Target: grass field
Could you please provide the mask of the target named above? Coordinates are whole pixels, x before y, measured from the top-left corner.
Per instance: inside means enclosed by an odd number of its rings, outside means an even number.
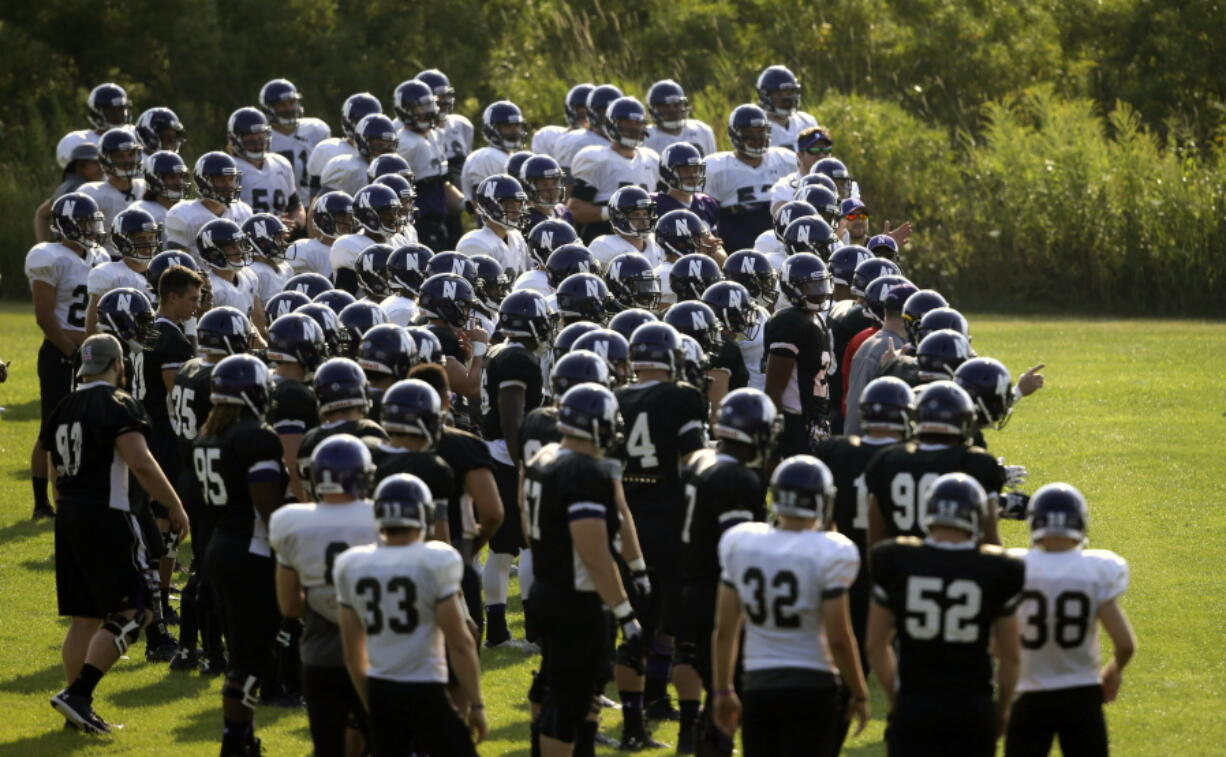
[[[1137,630],[1141,649],[1126,672],[1121,698],[1107,710],[1116,755],[1222,755],[1226,736],[1223,641],[1226,636],[1226,561],[1226,465],[1222,447],[1226,437],[1226,324],[1179,321],[1100,321],[972,316],[976,349],[1003,360],[1016,374],[1035,362],[1046,362],[1047,389],[1020,404],[1007,431],[988,435],[993,452],[1030,467],[1030,490],[1047,481],[1066,480],[1082,488],[1092,504],[1092,545],[1117,551],[1130,561],[1132,582],[1123,603]],[[38,419],[35,361],[38,333],[26,303],[0,304],[0,358],[12,361],[9,381],[0,387],[0,587],[5,603],[0,622],[0,755],[121,754],[215,755],[220,729],[218,681],[167,673],[165,666],[143,663],[143,643],[102,681],[96,706],[105,718],[127,726],[109,738],[86,737],[64,731],[46,699],[63,685],[58,649],[65,626],[55,615],[51,523],[31,523],[28,455]],[[527,709],[523,698],[534,662],[518,652],[483,653],[484,683],[492,735],[481,751],[484,755],[527,754]],[[311,751],[303,712],[261,709],[256,718],[267,755],[303,755]],[[845,751],[861,757],[883,754],[884,704],[876,695],[872,726]],[[1007,522],[1004,533],[1008,546],[1025,545],[1024,526]],[[664,726],[656,736],[675,745],[675,727]],[[605,729],[616,732],[620,719],[609,717]]]

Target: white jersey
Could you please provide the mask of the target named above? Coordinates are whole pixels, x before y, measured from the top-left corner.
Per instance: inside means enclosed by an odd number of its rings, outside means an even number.
[[[257,275],[248,267],[237,270],[235,279],[233,283],[221,277],[216,270],[209,267],[209,279],[212,290],[213,307],[227,306],[236,308],[248,318],[252,317],[254,305],[258,297],[259,281]]]
[[[650,192],[655,190],[658,177],[659,155],[655,151],[645,147],[637,147],[632,157],[626,158],[616,152],[610,143],[597,146],[585,147],[572,158],[571,173],[578,192],[583,184],[596,190],[594,196],[580,198],[596,204],[605,204],[617,189],[629,185],[637,185]]]
[[[669,278],[674,265],[674,261],[665,261],[656,266],[653,271],[659,278],[660,282],[661,294],[660,302],[663,309],[677,301],[675,292],[671,288]]]
[[[546,125],[534,132],[531,143],[531,151],[535,154],[543,154],[552,156],[556,159],[555,151],[558,140],[564,135],[571,131],[576,131],[560,125]]]
[[[456,245],[456,251],[468,256],[487,255],[498,261],[504,270],[509,271],[512,278],[534,266],[525,240],[518,230],[508,230],[506,240],[502,239],[487,226],[467,232]]]
[[[105,220],[105,228],[109,232],[115,216],[136,201],[143,197],[146,187],[143,179],[131,179],[131,189],[126,192],[117,188],[105,179],[101,181],[84,183],[76,191],[84,193],[94,199],[103,215]],[[118,254],[112,240],[108,237],[104,246],[113,254]]]
[[[397,152],[408,163],[414,174],[416,181],[441,176],[446,176],[448,165],[443,145],[441,131],[433,128],[424,135],[404,128],[398,130],[398,141]]]
[[[702,156],[714,154],[717,150],[715,136],[710,126],[703,122],[695,119],[685,119],[683,126],[677,134],[670,134],[657,125],[648,126],[647,135],[643,145],[659,153],[666,147],[677,142],[687,142],[697,148]]]
[[[445,153],[448,159],[466,156],[472,152],[474,129],[472,122],[466,117],[455,112],[447,115],[439,128],[441,132]]]
[[[794,199],[795,193],[799,185],[799,174],[794,170],[793,172],[779,179],[772,187],[770,191],[770,200],[772,207],[772,216],[774,205],[788,202]]]
[[[90,247],[81,256],[65,245],[55,242],[36,244],[28,253],[25,260],[25,273],[30,282],[40,281],[55,288],[55,300],[54,317],[63,330],[84,331],[88,296],[87,280],[91,269],[109,261],[109,257],[102,247]]]
[[[527,290],[531,290],[547,296],[554,294],[554,288],[549,284],[547,271],[539,269],[526,271],[518,276],[512,284],[511,291]]]
[[[468,155],[461,170],[461,189],[467,201],[475,204],[474,197],[477,186],[486,178],[492,175],[505,172],[506,163],[511,154],[497,147],[487,146],[479,149]]]
[[[292,164],[279,154],[268,152],[259,167],[241,157],[234,158],[241,175],[240,198],[255,211],[279,215],[287,211],[292,205],[291,198],[297,194],[298,186]]]
[[[1124,594],[1130,581],[1127,561],[1109,550],[1078,548],[1061,552],[1048,552],[1034,549],[1009,549],[1009,554],[1025,561],[1025,586],[1018,612],[1021,626],[1021,666],[1017,690],[1021,692],[1059,689],[1099,684],[1100,656],[1097,616],[1101,605]]]
[[[90,270],[87,277],[87,291],[90,296],[100,297],[117,288],[130,287],[135,288],[154,299],[153,294],[149,289],[145,274],[134,270],[123,260],[104,263]]]
[[[333,270],[330,258],[331,246],[317,239],[308,239],[297,240],[290,245],[286,254],[286,261],[290,266],[293,275],[309,272],[318,273],[332,279]]]
[[[268,526],[270,544],[275,551],[278,562],[296,572],[300,583],[305,590],[308,606],[333,624],[338,622],[336,594],[331,575],[334,561],[344,551],[351,547],[374,544],[378,535],[372,505],[369,501],[357,500],[344,504],[294,504],[281,507],[273,513]]]
[[[165,226],[165,219],[170,209],[159,202],[152,200],[139,199],[133,202],[127,207],[131,208],[143,210],[151,215],[159,225]]]
[[[761,163],[756,167],[746,164],[730,151],[719,152],[706,158],[707,177],[704,191],[718,202],[721,207],[750,206],[769,202],[771,189],[777,181],[795,169],[795,156],[786,150],[772,146],[765,154]]]
[[[102,134],[92,129],[69,131],[58,143],[56,149],[56,160],[61,169],[65,168],[72,159],[71,154],[74,149],[83,144],[93,144],[97,145],[100,141]]]
[[[760,234],[755,240],[753,244],[753,249],[764,254],[783,254],[786,258],[786,250],[783,244],[775,234],[774,229],[768,229]],[[777,271],[780,268],[775,266]]]
[[[309,188],[314,193],[320,193],[320,189],[323,171],[326,165],[335,157],[345,155],[357,156],[359,154],[357,148],[345,138],[337,137],[332,137],[321,140],[312,150],[307,161],[307,171],[309,178]]]
[[[369,183],[368,172],[369,162],[355,151],[351,153],[338,155],[329,160],[322,170],[321,175],[321,193],[333,190],[341,190],[352,196]]]
[[[664,259],[663,253],[654,239],[654,235],[650,235],[646,238],[643,249],[639,250],[630,242],[617,233],[598,236],[589,244],[589,250],[600,263],[602,268],[606,268],[611,260],[621,254],[629,252],[636,252],[646,257],[653,267],[660,265]]]
[[[333,272],[343,268],[353,269],[359,256],[365,248],[377,242],[363,232],[341,236],[335,240],[329,250],[329,260]]]
[[[838,672],[829,650],[820,607],[824,599],[847,590],[855,580],[860,566],[859,553],[854,543],[841,533],[825,531],[786,531],[756,522],[737,525],[725,532],[719,543],[721,581],[733,588],[741,599],[745,612],[744,668],[747,672],[783,668],[799,668]]]
[[[284,134],[273,128],[270,134],[270,150],[286,159],[292,166],[300,201],[305,206],[309,204],[309,189],[310,177],[308,166],[310,157],[315,147],[321,142],[331,137],[331,130],[327,123],[317,118],[303,116],[298,122],[294,130],[289,134]]]
[[[781,125],[772,118],[768,118],[771,129],[771,145],[794,152],[796,139],[800,132],[809,127],[815,127],[819,125],[816,118],[807,112],[797,111],[788,118],[785,125]]]
[[[227,218],[234,221],[240,225],[254,214],[249,206],[240,199],[225,208],[220,216],[213,213],[204,203],[202,199],[180,201],[168,211],[165,220],[165,239],[168,248],[176,246],[189,251],[197,261],[203,265],[203,260],[196,245],[196,237],[201,228],[208,222],[217,218]]]
[[[574,157],[583,149],[590,146],[605,146],[611,144],[604,137],[589,129],[573,129],[558,137],[554,145],[554,151],[553,155],[560,165],[569,170],[572,166]]]
[[[765,391],[765,378],[763,361],[765,349],[764,342],[765,323],[772,314],[760,305],[754,305],[755,309],[758,313],[759,323],[751,337],[736,342],[742,356],[748,375],[747,387]]]
[[[337,557],[333,572],[338,602],[356,612],[366,628],[366,647],[369,676],[392,681],[445,683],[448,677],[443,634],[437,624],[435,612],[440,603],[458,593],[464,560],[454,548],[440,541],[418,542],[405,546],[370,545],[351,548]]]
[[[385,312],[388,321],[402,327],[407,327],[411,325],[418,315],[419,309],[415,301],[401,294],[393,294],[384,299],[380,304],[381,309]]]
[[[275,266],[256,259],[249,268],[257,276],[257,296],[262,304],[266,303],[270,298],[284,290],[285,284],[293,274],[292,269],[286,261],[278,261]]]

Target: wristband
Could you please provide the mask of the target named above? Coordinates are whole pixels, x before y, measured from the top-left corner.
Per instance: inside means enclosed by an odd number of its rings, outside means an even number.
[[[489,345],[485,342],[475,341],[471,343],[473,357],[481,357],[485,355]]]
[[[601,207],[600,212],[600,220],[606,222],[610,220],[610,213],[607,205]]]
[[[645,572],[647,568],[644,558],[640,557],[629,562],[628,565],[629,569],[633,572]]]
[[[630,601],[627,599],[621,602],[612,609],[613,614],[618,621],[624,621],[633,618],[633,610]]]

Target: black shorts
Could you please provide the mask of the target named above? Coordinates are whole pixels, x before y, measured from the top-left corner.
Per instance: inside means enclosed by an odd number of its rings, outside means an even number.
[[[592,697],[603,691],[610,668],[608,662],[612,655],[613,646],[603,606],[596,593],[552,592],[538,581],[533,586],[530,600],[539,624],[542,655],[540,674],[547,688],[547,697],[554,696],[568,702],[582,701],[584,714]]]
[[[342,667],[330,667],[303,665],[301,680],[313,745],[316,757],[344,757],[346,731],[350,723],[356,723],[363,732],[367,731],[366,714],[346,669]]]
[[[1024,692],[1012,704],[1005,744],[1005,757],[1046,757],[1049,753],[1053,739],[1058,738],[1062,753],[1079,757],[1106,757],[1108,753],[1108,736],[1103,711],[1103,693],[1100,684],[1045,691]]]
[[[839,714],[838,701],[839,687],[832,685],[824,688],[750,690],[743,692],[742,743],[746,757],[784,757],[831,754],[835,752],[821,749],[821,745],[830,743],[831,735]]]
[[[491,553],[516,555],[526,546],[524,542],[520,509],[518,503],[518,492],[519,474],[518,469],[495,461],[493,465],[493,473],[500,497],[503,503],[504,517],[502,523],[489,542]]]
[[[266,679],[272,672],[274,664],[274,646],[281,619],[276,599],[274,559],[248,552],[248,542],[222,531],[214,531],[204,562],[205,574],[223,623],[231,672],[257,676]]]
[[[916,693],[899,695],[894,709],[889,716],[885,736],[890,757],[947,757],[952,754],[961,757],[992,757],[995,753],[996,737],[994,703],[991,695],[972,695]]]
[[[706,689],[710,690],[711,662],[711,643],[718,592],[718,582],[688,582],[683,585],[680,592],[680,608],[677,615],[676,638],[677,653],[675,662],[692,666],[699,674]]]
[[[44,424],[51,413],[63,398],[71,393],[73,384],[73,361],[71,357],[66,357],[50,341],[44,340],[38,351],[37,367],[39,382],[41,419]]]
[[[803,415],[784,411],[782,428],[778,437],[775,453],[776,459],[784,459],[795,455],[812,453],[812,439],[808,423]]]
[[[393,681],[372,676],[368,678],[368,698],[370,709],[370,750],[375,757],[398,756],[415,752],[437,755],[473,756],[477,754],[467,727],[455,711],[443,683]]]
[[[62,503],[54,528],[56,584],[59,615],[102,618],[111,613],[135,609],[142,610],[148,606],[148,573],[151,563],[137,520],[130,512],[109,509],[105,505]]]
[[[169,424],[169,420],[161,419],[152,422],[148,445],[151,453],[169,482],[178,480],[180,468],[176,438]],[[166,517],[166,509],[162,503],[154,503],[156,516],[162,518]]]

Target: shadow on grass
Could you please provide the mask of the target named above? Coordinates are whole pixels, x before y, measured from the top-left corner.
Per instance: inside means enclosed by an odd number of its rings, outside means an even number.
[[[60,727],[38,735],[29,737],[5,744],[0,744],[0,757],[27,757],[31,755],[69,754],[81,750],[97,751],[101,747],[114,743],[115,737],[82,734],[78,730]]]
[[[54,572],[55,568],[54,561],[54,555],[49,555],[43,558],[32,558],[21,563],[21,567],[31,571],[44,572]]]
[[[29,518],[30,510],[26,508],[21,515],[21,519],[10,524],[0,529],[0,544],[4,545],[7,549],[12,547],[15,542],[22,540],[36,537],[48,533],[54,533],[54,520],[50,519],[33,520]],[[30,508],[27,504],[25,507]]]
[[[169,677],[149,685],[127,689],[112,694],[109,698],[113,704],[123,708],[136,708],[157,706],[183,699],[197,699],[204,695],[205,690],[215,687],[216,681],[191,674],[169,673]]]
[[[37,420],[41,418],[41,404],[40,400],[37,399],[14,405],[7,405],[4,413],[0,414],[0,418],[6,421],[19,422]]]
[[[31,695],[44,694],[48,697],[64,687],[64,669],[57,656],[56,661],[40,670],[0,680],[0,691]]]
[[[179,719],[172,732],[177,743],[193,742],[215,742],[220,745],[222,722],[220,693],[218,690],[215,706],[209,706],[191,713],[188,717]],[[261,728],[268,727],[286,717],[306,717],[304,708],[288,708],[259,706],[255,714],[256,735],[259,736]]]

